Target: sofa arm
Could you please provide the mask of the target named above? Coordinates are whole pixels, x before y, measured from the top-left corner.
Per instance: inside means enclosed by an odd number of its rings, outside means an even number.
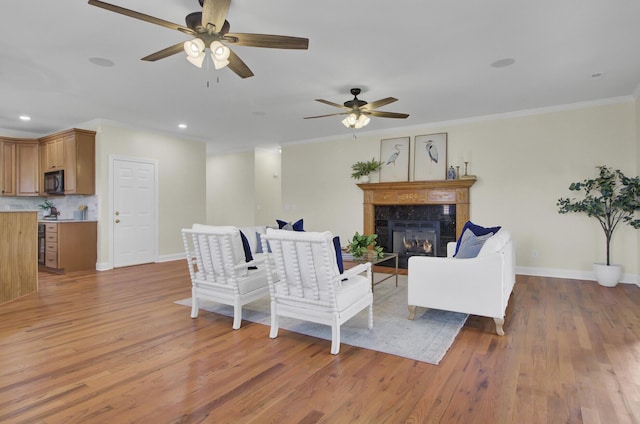
[[[481,257],[462,259],[435,257],[423,257],[415,256],[408,259],[408,305],[417,306],[492,317],[503,318],[507,300],[504,294],[504,285],[503,268],[504,254],[497,253]]]

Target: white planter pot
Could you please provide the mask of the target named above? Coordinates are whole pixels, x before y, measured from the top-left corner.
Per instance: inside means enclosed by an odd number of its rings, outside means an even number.
[[[616,286],[622,275],[622,266],[616,264],[612,265],[608,265],[599,263],[594,263],[593,268],[596,275],[596,280],[600,285],[608,287],[612,287]]]
[[[370,178],[369,175],[364,175],[360,177],[359,180],[362,183],[368,183],[370,182]]]

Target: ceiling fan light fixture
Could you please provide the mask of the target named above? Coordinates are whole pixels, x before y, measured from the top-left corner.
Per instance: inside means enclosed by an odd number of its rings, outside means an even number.
[[[369,124],[370,120],[370,119],[368,116],[364,115],[360,115],[360,116],[355,123],[354,126],[357,129],[361,128]]]
[[[201,68],[205,57],[204,49],[205,47],[204,43],[201,39],[195,38],[196,39],[186,41],[184,44],[184,49],[187,54],[187,60],[195,66]]]
[[[212,60],[216,69],[220,69],[226,67],[229,63],[228,59],[230,55],[230,49],[219,41],[214,41],[210,44],[211,56]]]
[[[196,39],[185,41],[184,44],[184,49],[188,56],[193,58],[197,58],[203,54],[205,46],[203,41],[198,38],[194,38]]]

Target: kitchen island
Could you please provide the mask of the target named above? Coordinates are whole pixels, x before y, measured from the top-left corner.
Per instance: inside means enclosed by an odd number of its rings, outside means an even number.
[[[0,211],[0,304],[5,303],[34,292],[38,291],[37,238],[37,211]]]

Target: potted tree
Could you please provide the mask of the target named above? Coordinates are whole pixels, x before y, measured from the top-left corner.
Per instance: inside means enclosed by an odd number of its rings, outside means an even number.
[[[565,198],[558,199],[557,205],[561,214],[572,212],[586,213],[590,217],[597,219],[605,234],[606,246],[606,264],[595,263],[594,268],[596,279],[601,285],[612,287],[616,285],[622,274],[622,265],[611,264],[610,257],[610,245],[612,236],[619,223],[625,223],[636,229],[640,228],[640,219],[636,218],[636,212],[640,210],[640,177],[631,178],[627,177],[619,170],[613,170],[606,166],[598,166],[599,174],[595,179],[586,179],[581,182],[571,183],[568,190],[575,191],[584,190],[584,196],[581,200]]]
[[[376,161],[373,157],[371,161],[358,161],[352,165],[352,171],[351,177],[355,179],[359,179],[362,183],[369,183],[369,173],[375,172],[379,170],[383,162]]]

